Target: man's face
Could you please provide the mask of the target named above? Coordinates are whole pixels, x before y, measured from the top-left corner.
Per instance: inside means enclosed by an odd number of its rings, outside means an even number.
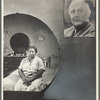
[[[69,9],[69,13],[71,20],[72,24],[75,26],[79,26],[87,22],[89,22],[90,12],[89,8],[85,6],[87,6],[87,5],[80,3],[79,4],[77,3],[72,5],[71,5]],[[88,9],[87,10],[87,8],[88,8]]]
[[[27,56],[30,58],[34,58],[34,57],[36,54],[35,50],[32,48],[30,48],[27,53]]]

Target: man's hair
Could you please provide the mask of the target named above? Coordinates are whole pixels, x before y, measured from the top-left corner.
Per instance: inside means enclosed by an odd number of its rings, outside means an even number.
[[[90,7],[88,2],[85,0],[72,0],[72,1],[69,6],[68,11],[68,13],[70,9],[75,2],[77,4],[81,2],[83,5],[81,6],[85,5],[84,8],[85,6],[88,11],[90,15],[91,12]]]
[[[30,46],[26,49],[28,50],[31,49],[31,48],[35,50],[36,54],[37,52],[37,48],[34,46]]]

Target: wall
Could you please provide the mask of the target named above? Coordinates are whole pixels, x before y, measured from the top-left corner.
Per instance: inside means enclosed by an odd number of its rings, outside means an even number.
[[[47,0],[49,1],[45,0],[41,0],[43,1],[41,3],[40,0],[27,0],[29,1],[25,0],[21,1],[22,0],[13,0],[7,1],[9,0],[4,0],[4,16],[7,15],[15,13],[18,13],[16,12],[21,13],[31,15],[37,18],[38,18],[46,24],[51,30],[57,38],[58,39],[60,39],[60,34],[64,34],[62,33],[63,31],[63,0],[62,1],[58,0],[49,0],[51,1]]]
[[[60,65],[59,70],[55,79],[48,90],[46,91],[45,98],[50,98],[54,99],[54,98],[62,100],[96,100],[96,76],[95,72],[96,74],[95,55],[95,39],[93,38],[63,38],[62,45],[59,47],[61,47],[61,51],[60,56],[61,54],[60,61]]]
[[[8,49],[9,47],[9,52],[7,53],[11,53],[14,52],[11,47],[10,44],[11,37],[15,35],[17,33],[23,33],[27,35],[30,41],[30,45],[33,45],[37,47],[38,51],[37,55],[41,57],[49,57],[50,55],[51,59],[51,67],[56,67],[58,66],[59,58],[59,46],[55,37],[51,30],[47,27],[47,25],[43,23],[43,22],[38,19],[34,17],[23,14],[14,14],[6,16],[5,15],[4,22],[4,31],[6,35],[7,33],[7,38],[5,34],[5,47],[7,44]],[[41,37],[42,35],[45,39],[42,41],[39,40],[40,35]],[[21,40],[18,40],[19,44],[20,44]]]
[[[51,99],[70,100],[95,100],[95,95],[96,97],[95,90],[96,90],[95,83],[96,78],[95,71],[96,68],[95,63],[95,38],[64,38],[63,35],[63,0],[42,0],[42,2],[39,1],[41,0],[24,0],[24,2],[22,1],[16,0],[9,0],[11,1],[5,0],[4,3],[5,7],[4,11],[4,15],[6,15],[18,12],[28,14],[34,16],[38,18],[47,24],[52,31],[56,37],[60,47],[60,64],[59,69],[54,81],[45,93],[44,96],[44,98]]]

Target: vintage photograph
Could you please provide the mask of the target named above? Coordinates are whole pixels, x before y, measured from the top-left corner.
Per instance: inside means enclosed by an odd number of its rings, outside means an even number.
[[[4,76],[3,83],[3,90],[6,91],[34,91],[32,92],[38,91],[40,92],[41,91],[48,87],[48,86],[52,81],[55,76],[58,69],[59,63],[59,46],[56,38],[53,33],[50,29],[44,22],[37,18],[33,16],[26,14],[18,12],[17,13],[15,12],[16,13],[11,13],[4,16],[4,39],[3,43],[4,51],[3,55],[4,59],[4,73],[3,78]],[[5,1],[5,11],[8,11],[8,8],[6,8],[10,5]],[[15,2],[12,2],[11,6],[15,5]],[[32,3],[33,3],[36,1],[34,0]]]
[[[3,100],[96,100],[96,43],[97,35],[96,30],[97,26],[96,19],[96,0],[3,0],[3,28],[2,37],[3,55],[2,53],[3,65],[2,67],[3,71],[3,75],[2,84]]]
[[[96,23],[95,24],[96,13],[95,0],[69,0],[71,1],[65,0],[64,7],[64,37],[95,37],[96,35],[95,27]]]

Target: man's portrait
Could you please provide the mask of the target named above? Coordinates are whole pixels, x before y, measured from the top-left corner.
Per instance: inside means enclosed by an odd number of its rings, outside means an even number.
[[[71,23],[70,27],[66,24],[68,24],[66,20],[66,23],[65,23],[67,27],[65,27],[64,32],[64,37],[95,37],[95,23],[94,25],[95,19],[95,13],[94,15],[92,14],[96,11],[95,10],[93,7],[93,3],[92,1],[84,0],[72,0],[70,4],[69,2],[68,11],[68,12],[70,19],[69,19],[70,21],[70,25]],[[65,14],[66,12],[66,6],[65,8]],[[66,17],[66,14],[65,15]]]

